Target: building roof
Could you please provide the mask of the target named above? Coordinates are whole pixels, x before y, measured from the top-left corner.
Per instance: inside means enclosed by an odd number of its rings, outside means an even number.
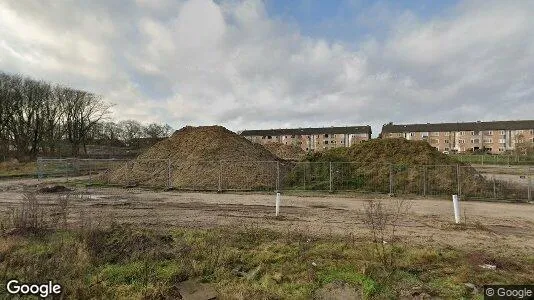
[[[382,133],[418,132],[441,132],[464,131],[473,131],[496,130],[511,130],[534,129],[534,120],[519,120],[515,121],[501,121],[481,122],[479,121],[475,122],[441,123],[413,124],[396,124],[391,123],[383,125],[382,129]]]
[[[309,128],[297,128],[277,129],[255,130],[245,130],[241,132],[241,135],[246,136],[268,136],[291,135],[302,135],[325,134],[358,134],[363,133],[371,135],[371,127],[367,125],[368,126],[359,126],[337,127],[331,127]]]

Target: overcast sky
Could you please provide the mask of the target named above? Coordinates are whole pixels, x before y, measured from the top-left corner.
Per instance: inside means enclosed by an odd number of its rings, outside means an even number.
[[[290,127],[372,125],[375,137],[384,123],[472,121],[483,120],[534,119],[534,1],[371,1],[253,0],[249,1],[173,0],[58,1],[2,0],[0,4],[0,71],[17,73],[98,93],[114,105],[113,117],[117,119],[136,119],[143,122],[165,122],[176,128],[188,125],[222,125],[232,130]]]

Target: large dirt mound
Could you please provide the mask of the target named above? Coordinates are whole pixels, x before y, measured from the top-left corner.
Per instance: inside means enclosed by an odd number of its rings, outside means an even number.
[[[283,161],[259,145],[253,143],[221,126],[205,126],[195,127],[187,126],[175,132],[170,138],[156,144],[135,159],[109,175],[110,183],[162,186],[166,186],[169,173],[173,187],[178,188],[203,189],[252,189],[273,188],[276,183],[277,162]]]
[[[432,165],[455,164],[459,162],[451,156],[441,153],[424,141],[411,141],[401,138],[396,138],[392,139],[377,139],[368,141],[345,148],[336,148],[328,151],[312,154],[308,156],[308,160],[315,161],[327,160],[334,161],[348,161],[357,162],[362,165],[369,166],[393,164],[400,165]]]
[[[268,151],[280,158],[286,160],[300,160],[304,158],[306,154],[300,147],[292,145],[288,145],[280,143],[268,143],[263,145]]]
[[[457,194],[459,182],[461,194],[468,194],[487,189],[487,184],[474,168],[459,162],[455,158],[440,152],[424,141],[410,141],[403,139],[376,139],[344,148],[337,148],[321,152],[310,154],[304,159],[305,170],[296,169],[289,174],[289,184],[299,184],[305,173],[310,174],[316,180],[318,189],[324,188],[325,183],[315,178],[329,177],[330,168],[328,164],[332,161],[332,180],[335,189],[352,189],[382,192],[388,192],[392,184],[394,192],[423,194]],[[460,173],[460,181],[458,181],[458,173]],[[299,172],[304,174],[294,174]]]

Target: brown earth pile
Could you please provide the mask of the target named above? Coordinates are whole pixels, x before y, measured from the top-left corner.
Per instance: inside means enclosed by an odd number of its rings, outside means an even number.
[[[345,182],[339,184],[346,184],[347,176],[359,176],[355,184],[359,184],[361,189],[388,192],[391,175],[392,173],[394,190],[399,192],[420,193],[426,188],[427,194],[452,194],[457,192],[458,188],[457,172],[460,171],[460,182],[462,194],[472,194],[486,189],[487,183],[478,173],[475,169],[458,161],[453,157],[440,152],[424,141],[412,141],[401,139],[377,139],[358,144],[345,148],[337,148],[308,155],[305,160],[311,162],[338,162],[334,171],[334,184],[337,184],[335,174],[339,173]]]
[[[276,181],[277,164],[283,161],[258,144],[253,143],[221,126],[205,126],[195,127],[187,126],[175,132],[170,138],[156,144],[140,155],[134,160],[107,175],[109,183],[158,186],[167,186],[169,173],[172,187],[203,190],[210,189],[216,190],[220,186],[224,189],[267,189],[274,188]]]
[[[270,143],[263,145],[268,151],[280,158],[286,160],[300,160],[304,158],[306,154],[300,147],[293,145],[288,145],[276,142],[274,143]]]

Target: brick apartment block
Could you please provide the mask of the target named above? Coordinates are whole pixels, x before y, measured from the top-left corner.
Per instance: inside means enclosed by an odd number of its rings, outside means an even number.
[[[503,153],[507,151],[515,150],[517,143],[525,143],[530,144],[534,143],[534,120],[520,120],[518,121],[466,122],[458,123],[395,124],[391,123],[383,125],[381,134],[382,138],[405,138],[409,140],[425,140],[440,151],[463,152],[474,150],[483,150],[495,154]]]
[[[294,145],[299,147],[306,151],[321,151],[328,149],[342,147],[348,147],[354,144],[371,139],[371,126],[350,126],[348,127],[333,127],[311,128],[272,129],[264,130],[245,130],[240,134],[254,143],[264,144],[276,142],[288,145]]]

